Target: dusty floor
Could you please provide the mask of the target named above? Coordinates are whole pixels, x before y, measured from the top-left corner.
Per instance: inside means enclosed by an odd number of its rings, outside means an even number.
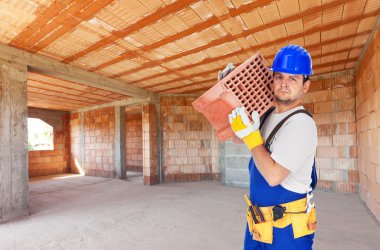
[[[130,250],[153,249],[242,249],[245,215],[245,202],[242,196],[248,190],[241,188],[226,187],[217,182],[162,184],[150,187],[141,185],[139,177],[132,177],[127,181],[81,176],[61,179],[36,179],[30,182],[30,216],[15,222],[0,225],[0,249],[108,249],[126,249]],[[359,199],[357,195],[346,195],[323,192],[316,192],[316,200],[318,208],[318,222],[319,226],[313,249],[367,249],[380,249],[380,226]]]

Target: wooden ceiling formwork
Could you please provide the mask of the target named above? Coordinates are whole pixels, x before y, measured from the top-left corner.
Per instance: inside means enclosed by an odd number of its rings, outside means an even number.
[[[28,98],[28,106],[48,109],[69,111],[102,104],[128,98],[127,95],[117,93],[93,87],[90,87],[83,84],[68,81],[50,76],[29,72],[27,80]]]
[[[376,0],[177,0],[65,0],[58,1],[47,0],[6,0],[0,2],[0,42],[4,44],[54,59],[88,71],[157,93],[171,93],[175,94],[200,93],[206,90],[216,83],[217,72],[230,62],[238,65],[257,51],[261,51],[270,65],[277,50],[284,45],[292,43],[303,46],[310,51],[313,59],[313,68],[316,75],[355,68],[368,40],[378,21],[380,10],[380,1]],[[57,102],[58,99],[51,100],[59,91],[62,102],[66,100],[67,108],[72,110],[85,105],[96,104],[126,97],[115,93],[103,93],[98,89],[99,96],[109,98],[101,100],[94,98],[94,91],[82,92],[75,88],[83,85],[72,83],[77,87],[63,88],[61,79],[54,80],[45,75],[45,80],[37,81],[31,78],[28,83],[30,100],[35,103],[45,99],[47,104]]]

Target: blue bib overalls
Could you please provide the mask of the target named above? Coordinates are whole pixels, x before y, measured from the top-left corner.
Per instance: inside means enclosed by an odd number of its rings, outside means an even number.
[[[261,206],[272,206],[293,201],[300,199],[305,198],[307,194],[300,194],[287,190],[280,185],[273,187],[270,186],[258,170],[252,158],[249,163],[250,185],[250,198],[252,203]],[[300,249],[305,250],[312,249],[314,233],[300,238],[294,239],[292,226],[291,224],[284,228],[273,228],[273,244],[267,244],[253,240],[247,225],[246,230],[244,244],[244,250],[272,249],[296,250]]]
[[[250,177],[250,199],[252,204],[257,205],[260,207],[273,206],[298,200],[306,197],[306,194],[301,194],[290,191],[284,188],[280,185],[273,187],[270,186],[258,170],[252,157],[251,157],[248,168]],[[312,248],[314,233],[295,239],[294,238],[292,226],[291,224],[283,228],[273,228],[273,240],[272,244],[269,244],[253,240],[247,224],[244,243],[244,250],[256,250],[260,249],[273,250],[285,249],[286,250],[308,250]],[[305,113],[311,117],[313,116],[305,110],[297,110],[289,115],[281,121],[271,133],[267,139],[265,146],[268,151],[273,137],[288,118],[298,113]],[[312,190],[316,187],[317,179],[315,160],[314,161],[311,176],[312,181],[311,186]],[[267,117],[274,109],[272,106],[262,117],[261,124],[262,125]]]

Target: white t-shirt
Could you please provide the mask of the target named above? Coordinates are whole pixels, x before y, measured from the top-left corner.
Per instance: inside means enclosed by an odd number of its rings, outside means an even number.
[[[284,181],[280,185],[286,189],[298,193],[306,193],[310,191],[311,177],[312,168],[316,151],[317,141],[317,129],[314,121],[308,114],[300,113],[292,116],[285,122],[274,137],[270,146],[271,156],[273,160],[290,171],[290,173]],[[272,111],[266,119],[261,129],[261,133],[265,142],[268,137],[277,124],[288,115],[293,112],[300,109],[304,109],[303,106],[299,106],[283,113],[276,114]]]

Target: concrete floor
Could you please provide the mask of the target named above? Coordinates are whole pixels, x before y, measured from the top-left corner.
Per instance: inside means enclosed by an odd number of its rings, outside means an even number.
[[[245,202],[242,196],[248,190],[241,188],[226,187],[217,182],[162,184],[154,186],[144,186],[133,180],[126,181],[93,177],[72,177],[68,178],[52,179],[35,179],[30,182],[30,216],[14,222],[0,225],[0,250],[17,249],[124,249],[132,250],[153,249],[226,249],[230,250],[242,248],[245,225]],[[318,230],[313,249],[346,249],[380,249],[380,224],[374,218],[356,195],[347,195],[323,192],[315,192],[318,211]]]

